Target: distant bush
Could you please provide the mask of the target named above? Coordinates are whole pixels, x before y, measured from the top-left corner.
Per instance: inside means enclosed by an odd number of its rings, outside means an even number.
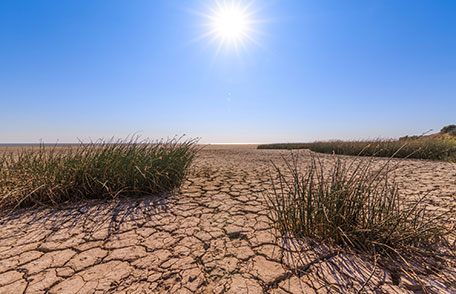
[[[404,136],[399,138],[399,141],[409,140],[418,139],[420,138],[420,136],[414,135],[412,136]]]
[[[119,197],[145,195],[172,191],[180,186],[193,159],[196,151],[194,140],[180,142],[177,138],[166,142],[134,141],[99,142],[68,147],[45,147],[20,149],[6,153],[0,154],[0,209],[32,206],[37,205],[58,205],[66,202],[84,199],[110,199]]]
[[[440,133],[444,134],[448,134],[451,135],[456,136],[456,125],[449,125],[444,127],[443,127],[440,132]]]
[[[362,156],[394,157],[399,158],[408,158],[423,159],[451,161],[456,160],[456,140],[449,138],[419,137],[421,138],[403,138],[400,140],[387,140],[365,141],[332,141],[308,143],[273,144],[259,145],[257,149],[308,149],[315,152],[334,154]]]

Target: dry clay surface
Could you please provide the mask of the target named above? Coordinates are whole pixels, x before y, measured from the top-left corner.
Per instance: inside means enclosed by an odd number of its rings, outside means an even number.
[[[433,292],[456,293],[456,272],[452,263],[438,274],[423,273],[424,285],[417,284],[412,278],[391,273],[355,254],[350,254],[315,244],[303,245],[299,273],[293,270],[297,254],[283,254],[282,246],[271,227],[264,197],[265,191],[271,188],[270,174],[271,160],[280,164],[287,151],[269,150],[257,150],[252,146],[209,146],[201,151],[181,191],[175,196],[122,200],[108,203],[88,202],[63,209],[38,209],[22,212],[2,221],[0,228],[0,293],[315,293],[348,293],[360,291],[382,293],[403,293],[420,292],[424,288]],[[429,207],[443,211],[456,205],[456,168],[449,163],[409,160],[405,161],[397,177],[404,192],[412,195],[430,191]],[[302,157],[304,162],[310,157],[304,150]],[[324,156],[325,160],[331,160],[330,156]]]

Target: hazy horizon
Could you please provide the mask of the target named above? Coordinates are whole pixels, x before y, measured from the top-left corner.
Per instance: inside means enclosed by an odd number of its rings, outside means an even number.
[[[155,139],[185,134],[189,137],[201,137],[201,143],[248,143],[307,142],[319,140],[393,138],[424,133],[432,129],[436,132],[445,125],[456,123],[456,34],[456,1],[359,1],[282,0],[248,1],[159,0],[155,1],[56,1],[7,0],[0,2],[0,143],[51,143],[114,137],[123,138],[134,133]],[[230,5],[241,11],[239,23],[225,23],[224,9],[231,13]]]

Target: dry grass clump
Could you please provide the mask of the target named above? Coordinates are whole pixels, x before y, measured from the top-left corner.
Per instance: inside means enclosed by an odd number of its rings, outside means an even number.
[[[126,141],[101,141],[67,147],[47,147],[43,145],[38,148],[24,148],[0,154],[0,209],[13,209],[19,207],[28,207],[38,205],[57,205],[70,201],[84,199],[100,199],[152,194],[172,191],[180,186],[196,153],[195,140],[182,141],[176,138],[166,141],[139,141],[135,139]]]
[[[456,161],[456,141],[455,137],[447,136],[443,136],[435,137],[428,136],[424,137],[405,137],[400,140],[386,140],[364,141],[331,141],[307,143],[271,144],[259,145],[257,149],[308,149],[315,152],[333,154],[365,156],[392,157],[451,161]]]
[[[397,185],[391,179],[392,166],[388,163],[379,168],[374,165],[372,160],[356,159],[349,162],[334,158],[334,163],[328,166],[320,159],[313,156],[307,168],[301,170],[296,156],[290,161],[286,161],[286,170],[274,165],[277,173],[277,179],[273,181],[273,192],[267,197],[275,226],[285,239],[296,240],[311,239],[337,245],[341,247],[388,256],[399,254],[437,254],[432,250],[438,245],[445,244],[448,231],[444,226],[449,223],[451,212],[437,215],[426,209],[425,196],[414,201],[406,201],[402,198]]]

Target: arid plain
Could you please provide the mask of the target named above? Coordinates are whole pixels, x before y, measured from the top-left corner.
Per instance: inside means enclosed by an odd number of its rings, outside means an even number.
[[[285,251],[280,240],[272,228],[265,197],[271,190],[271,161],[279,165],[284,163],[282,156],[289,157],[290,151],[272,150],[257,150],[255,145],[215,145],[204,147],[199,153],[180,192],[166,197],[149,197],[134,199],[121,199],[114,202],[87,201],[59,209],[41,208],[23,210],[2,219],[0,230],[0,293],[243,293],[355,293],[359,291],[370,293],[419,293],[426,291],[437,293],[456,293],[456,271],[454,258],[449,258],[440,270],[417,272],[422,283],[404,275],[398,277],[360,255],[313,243],[307,244],[300,256],[300,275],[294,271],[296,256]],[[428,208],[443,211],[456,208],[456,167],[453,163],[421,160],[394,160],[401,165],[394,175],[402,194],[412,198],[428,192]],[[302,164],[308,163],[310,151],[299,151]],[[324,161],[332,160],[331,155],[320,155]],[[376,159],[380,164],[387,159]]]

